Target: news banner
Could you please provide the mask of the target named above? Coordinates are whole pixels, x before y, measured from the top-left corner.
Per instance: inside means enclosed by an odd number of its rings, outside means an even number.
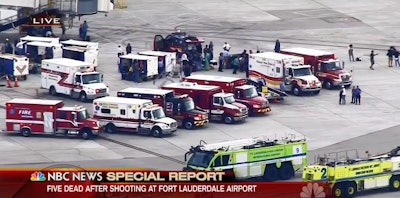
[[[264,197],[314,197],[319,193],[323,197],[329,197],[323,183],[286,182],[246,182],[234,181],[232,176],[225,172],[215,171],[200,172],[182,171],[159,171],[137,170],[90,170],[68,169],[61,169],[35,170],[0,170],[0,193],[2,198],[31,197],[97,197],[101,198],[122,197],[218,197]]]

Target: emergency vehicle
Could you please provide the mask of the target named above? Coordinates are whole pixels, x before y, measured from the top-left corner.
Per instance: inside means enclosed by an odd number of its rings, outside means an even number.
[[[26,43],[25,48],[25,55],[29,58],[30,62],[30,72],[34,74],[39,72],[41,65],[42,60],[47,59],[57,58],[61,58],[62,56],[62,45],[58,43],[50,42],[46,42],[32,41],[34,42],[30,42]]]
[[[121,73],[128,72],[129,72],[129,68],[132,67],[133,68],[133,72],[137,72],[135,68],[139,68],[139,78],[146,81],[149,78],[156,77],[158,74],[158,58],[153,56],[148,56],[133,54],[126,54],[128,55],[123,55],[119,57],[119,69]]]
[[[84,139],[89,139],[93,135],[97,135],[100,130],[99,122],[95,119],[90,118],[90,116],[86,108],[80,106],[70,107],[65,107],[63,101],[59,100],[20,99],[12,99],[6,103],[6,133],[20,133],[24,136],[27,137],[33,134],[55,135],[59,134],[68,135],[72,134],[81,136]]]
[[[186,129],[193,129],[194,127],[198,127],[205,126],[208,122],[208,115],[203,111],[197,109],[192,98],[185,94],[183,95],[175,95],[172,90],[151,89],[143,88],[134,88],[130,87],[117,92],[117,97],[134,98],[145,99],[152,100],[153,103],[162,106],[167,116],[173,118],[177,120],[179,126]]]
[[[297,96],[301,95],[306,92],[319,94],[322,85],[318,78],[313,75],[310,68],[310,65],[304,65],[304,59],[301,57],[271,52],[267,52],[263,53],[249,54],[249,74],[250,80],[256,84],[265,85],[269,88],[290,92]]]
[[[12,77],[23,77],[24,80],[26,80],[29,73],[29,59],[25,56],[18,55],[12,54],[0,54],[0,76],[3,75],[7,75]]]
[[[76,98],[83,102],[93,99],[109,95],[109,88],[103,82],[103,75],[98,72],[93,71],[91,64],[81,61],[65,58],[60,58],[56,59],[47,59],[42,61],[41,71],[41,84],[42,88],[48,89],[50,94],[53,95],[62,94],[67,95],[73,98]]]
[[[142,52],[138,52],[139,55],[154,56],[155,56],[162,59],[165,66],[165,72],[168,73],[172,72],[173,70],[173,68],[176,64],[176,54],[175,52],[171,52],[153,51],[144,51]]]
[[[65,58],[69,58],[82,61],[89,63],[90,63],[95,67],[99,66],[98,65],[99,48],[99,44],[96,42],[91,42],[75,40],[69,39],[71,40],[61,41],[62,47],[63,45],[63,57]]]
[[[169,135],[173,133],[177,130],[177,122],[173,119],[166,116],[162,107],[153,104],[151,100],[114,97],[109,96],[93,100],[93,105],[94,117],[100,121],[100,125],[105,126],[106,132],[113,133],[119,131],[135,132],[141,134],[151,135],[155,137],[162,137],[165,135]]]
[[[265,181],[287,180],[294,177],[296,171],[302,169],[307,163],[307,144],[305,139],[297,139],[293,136],[279,140],[263,138],[251,138],[228,141],[211,144],[201,141],[199,145],[191,148],[185,155],[186,167],[182,170],[209,171],[224,171],[234,176],[235,180],[245,180],[249,179],[260,178]]]
[[[174,52],[183,53],[187,53],[188,56],[190,56],[190,51],[196,51],[196,52],[201,54],[202,52],[202,44],[205,41],[194,36],[189,35],[184,32],[177,31],[166,36],[165,38],[161,35],[155,35],[154,39],[153,50],[156,51]]]
[[[328,154],[318,158],[318,164],[306,166],[303,171],[302,177],[304,181],[315,182],[328,182],[332,189],[332,193],[333,197],[355,197],[360,192],[368,190],[384,188],[388,188],[393,191],[400,191],[400,146],[390,151],[389,153],[365,158],[360,158],[356,157],[352,159],[349,158],[349,151],[340,152]],[[345,156],[341,160],[340,156]]]
[[[255,87],[251,85],[246,84],[247,80],[242,78],[230,77],[219,76],[203,75],[192,75],[187,77],[182,80],[188,82],[193,82],[197,83],[201,85],[212,85],[221,87],[224,91],[229,93],[233,93],[236,101],[243,104],[247,106],[249,110],[249,115],[253,115],[256,113],[266,113],[271,111],[268,100],[266,98],[259,96],[257,91]]]
[[[206,111],[209,115],[210,121],[222,121],[228,124],[235,122],[241,121],[245,121],[248,116],[248,110],[246,106],[235,101],[234,97],[232,93],[224,93],[222,89],[218,86],[204,85],[200,85],[196,83],[186,82],[182,82],[180,83],[172,83],[167,85],[163,85],[161,88],[165,90],[173,90],[175,94],[181,95],[186,94],[193,98],[195,105],[199,107],[201,110]]]
[[[282,49],[280,53],[304,57],[304,63],[311,66],[314,73],[319,79],[323,84],[324,87],[328,89],[339,86],[347,86],[345,87],[351,86],[352,82],[352,75],[344,69],[344,64],[340,60],[335,58],[335,54],[333,53],[319,50],[303,48],[291,48],[287,49]]]

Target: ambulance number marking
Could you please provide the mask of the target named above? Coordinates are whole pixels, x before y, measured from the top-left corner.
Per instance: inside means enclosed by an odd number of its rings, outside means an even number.
[[[322,168],[321,170],[322,176],[321,174],[321,179],[325,179],[326,178],[326,174],[327,170],[326,168]]]

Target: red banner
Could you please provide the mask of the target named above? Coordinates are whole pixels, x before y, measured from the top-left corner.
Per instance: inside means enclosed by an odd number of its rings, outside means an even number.
[[[57,198],[120,198],[141,197],[145,198],[166,197],[187,197],[240,198],[246,197],[263,198],[268,197],[291,198],[301,197],[304,198],[326,198],[330,197],[330,189],[326,183],[284,182],[230,182],[224,181],[224,177],[218,178],[218,176],[212,172],[207,174],[196,172],[178,172],[154,171],[132,170],[92,170],[53,169],[40,171],[36,170],[0,170],[0,194],[2,198],[50,197]],[[193,181],[193,177],[196,182],[188,182],[187,180]]]

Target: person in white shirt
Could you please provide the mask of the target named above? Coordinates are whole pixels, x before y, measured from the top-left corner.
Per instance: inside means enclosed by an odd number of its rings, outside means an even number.
[[[229,52],[231,47],[226,41],[223,46],[223,50]]]
[[[346,104],[346,90],[344,86],[343,85],[339,95],[339,102],[340,106],[342,104]]]
[[[24,42],[21,41],[16,44],[16,48],[17,50],[16,51],[17,55],[23,55],[24,53],[24,45],[23,47],[24,43]]]

